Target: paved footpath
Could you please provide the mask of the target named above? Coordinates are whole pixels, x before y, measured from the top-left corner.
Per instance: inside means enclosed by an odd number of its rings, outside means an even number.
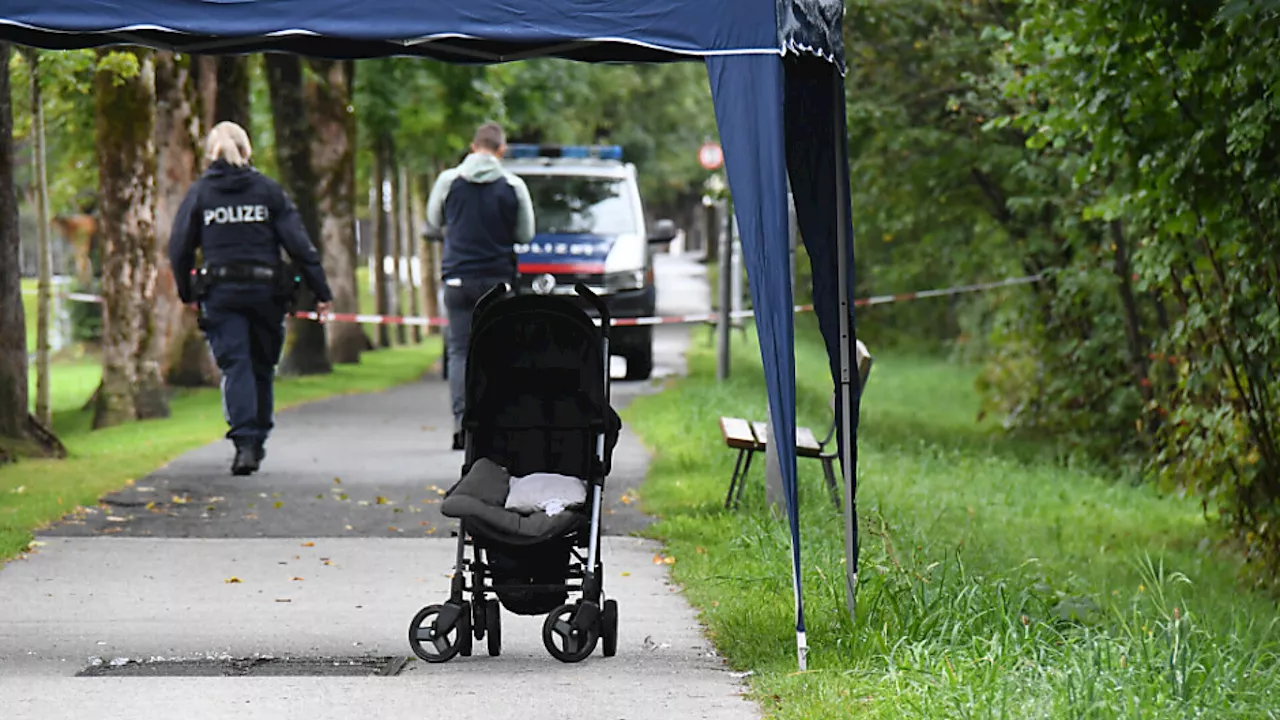
[[[503,614],[503,654],[490,659],[478,642],[475,655],[437,666],[410,659],[406,626],[419,607],[446,599],[456,542],[449,537],[453,523],[438,513],[440,494],[457,479],[462,454],[449,450],[448,387],[435,376],[383,394],[335,398],[281,414],[263,471],[247,479],[228,475],[229,447],[225,441],[191,452],[87,512],[41,533],[38,551],[0,570],[0,718],[7,720],[84,718],[451,718],[516,719],[758,718],[760,710],[742,697],[743,682],[728,671],[702,634],[695,614],[654,559],[657,544],[631,536],[649,522],[632,501],[647,468],[647,454],[635,436],[625,430],[616,452],[605,517],[606,590],[620,603],[620,647],[614,659],[596,653],[580,665],[564,665],[547,655],[540,638],[541,619]],[[704,312],[709,300],[702,267],[683,258],[658,257],[659,310],[664,313]],[[688,329],[658,327],[655,381],[614,384],[616,405],[659,387],[662,377],[682,372]],[[157,660],[183,660],[190,676],[176,676],[173,663],[145,664]],[[386,674],[370,675],[367,665],[377,662]],[[225,676],[231,666],[250,676]]]

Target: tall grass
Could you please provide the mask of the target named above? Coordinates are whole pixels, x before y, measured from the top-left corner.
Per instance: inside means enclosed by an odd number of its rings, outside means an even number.
[[[657,454],[641,500],[662,519],[653,529],[677,559],[673,571],[700,610],[717,645],[735,667],[752,671],[752,691],[778,718],[1085,718],[1280,717],[1280,624],[1275,603],[1238,585],[1239,560],[1218,546],[1197,505],[1110,477],[1047,445],[1009,440],[994,419],[978,422],[972,370],[936,357],[878,356],[863,404],[858,481],[862,552],[856,623],[845,609],[842,520],[824,496],[818,465],[801,460],[802,550],[810,671],[797,674],[788,531],[765,507],[761,463],[753,471],[742,512],[721,509],[734,455],[723,446],[715,421],[722,414],[765,419],[765,404],[756,345],[748,341],[735,348],[734,377],[722,385],[714,380],[713,356],[695,341],[690,376],[661,395],[640,399],[623,415]],[[829,386],[822,350],[811,329],[804,330],[797,347],[800,420],[821,431],[830,423]]]

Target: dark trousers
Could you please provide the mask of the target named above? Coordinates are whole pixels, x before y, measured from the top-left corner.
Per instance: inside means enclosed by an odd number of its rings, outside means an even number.
[[[465,374],[473,310],[480,299],[495,286],[504,282],[511,283],[513,278],[505,277],[469,279],[446,281],[444,299],[448,323],[447,362],[453,413],[456,427],[461,421],[465,408]]]
[[[229,427],[227,437],[239,445],[265,442],[274,426],[273,379],[284,346],[284,309],[270,284],[226,283],[211,287],[201,302],[204,332],[222,374],[222,392],[224,415]]]

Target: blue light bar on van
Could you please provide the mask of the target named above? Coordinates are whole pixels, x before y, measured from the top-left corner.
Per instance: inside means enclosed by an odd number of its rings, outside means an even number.
[[[547,145],[525,144],[508,144],[505,157],[514,159],[541,158],[573,158],[577,159],[590,158],[621,161],[623,157],[621,145]]]

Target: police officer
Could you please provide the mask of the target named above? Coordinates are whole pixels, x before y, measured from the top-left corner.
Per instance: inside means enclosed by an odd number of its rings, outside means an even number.
[[[514,283],[517,270],[514,244],[531,242],[535,229],[534,211],[527,186],[519,177],[505,171],[500,161],[506,149],[505,132],[497,123],[485,123],[475,131],[470,153],[460,165],[441,173],[429,195],[426,220],[429,228],[444,228],[442,271],[448,327],[447,363],[454,419],[453,449],[463,449],[460,426],[465,407],[465,371],[472,311],[481,297],[499,283]]]
[[[282,264],[281,247],[286,251],[317,300],[316,310],[322,316],[330,310],[332,294],[326,281],[319,254],[306,233],[297,210],[279,184],[250,167],[251,145],[243,127],[225,121],[212,128],[206,146],[207,171],[190,188],[174,217],[169,249],[172,268],[180,297],[185,304],[199,303],[200,322],[222,374],[223,407],[235,453],[231,471],[235,476],[254,473],[265,456],[265,443],[273,425],[273,377],[283,348],[285,315],[294,290],[293,276]],[[193,274],[197,248],[202,252],[203,266]]]

